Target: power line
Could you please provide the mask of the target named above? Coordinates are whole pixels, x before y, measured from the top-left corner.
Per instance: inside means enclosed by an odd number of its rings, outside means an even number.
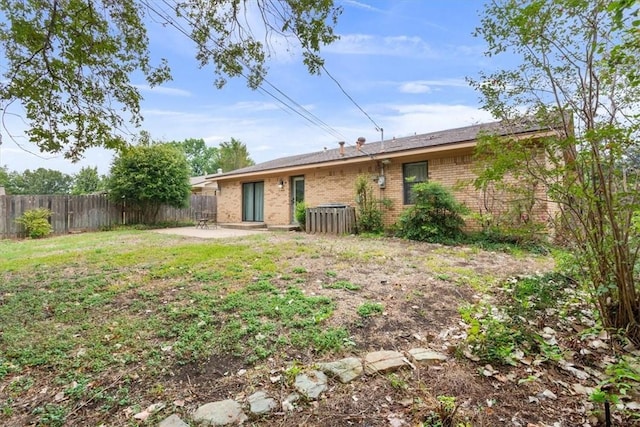
[[[339,82],[329,71],[323,63],[320,64],[322,69],[338,87],[347,98],[369,119],[374,126],[374,127],[381,135],[381,150],[384,151],[384,129],[375,122],[372,118],[355,100],[344,88]],[[313,52],[310,51],[308,47],[304,47],[308,53],[313,55]],[[297,38],[301,45],[304,45],[298,36]],[[373,159],[373,155],[369,154],[368,155]]]
[[[360,105],[349,95],[343,87],[338,81],[327,69],[323,63],[321,67],[325,72],[335,83],[342,92],[361,112],[371,121],[377,131],[382,132],[383,130]]]
[[[258,88],[263,92],[277,101],[293,112],[330,135],[339,139],[346,139],[341,133],[320,119],[303,106],[298,103],[267,79],[263,77],[264,82],[293,104],[297,109],[293,107],[289,104],[264,87]],[[200,47],[212,53],[210,49],[193,38],[193,36],[179,24],[173,20],[165,10],[161,9],[163,13],[158,12],[158,10],[149,4],[148,0],[140,0],[146,7],[184,35],[193,41]],[[193,22],[182,15],[183,19],[193,26]],[[239,61],[242,65],[251,70],[250,66],[242,61]],[[165,0],[162,2],[170,8],[174,7]],[[249,77],[244,73],[240,71],[240,75],[247,79]],[[216,44],[221,47],[216,41],[212,40]],[[177,7],[177,3],[173,4]]]

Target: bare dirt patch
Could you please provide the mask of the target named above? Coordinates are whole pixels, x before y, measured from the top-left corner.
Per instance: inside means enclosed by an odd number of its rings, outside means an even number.
[[[294,365],[310,370],[316,362],[334,360],[348,356],[364,357],[367,352],[384,349],[405,352],[414,347],[428,347],[448,355],[448,360],[437,366],[417,366],[401,370],[391,375],[366,376],[346,385],[330,379],[329,388],[318,401],[299,401],[294,411],[277,410],[268,416],[251,418],[248,424],[258,426],[386,426],[421,425],[441,404],[439,397],[453,397],[459,406],[459,419],[466,419],[473,426],[583,426],[590,418],[587,396],[571,391],[576,378],[550,364],[539,366],[494,366],[492,375],[482,374],[485,367],[461,355],[460,346],[466,333],[459,314],[460,306],[478,301],[510,277],[545,272],[553,270],[553,261],[549,256],[482,251],[473,247],[453,247],[413,242],[390,238],[376,239],[316,236],[299,233],[265,233],[260,235],[229,239],[229,244],[245,246],[272,256],[278,270],[269,277],[269,283],[281,290],[296,286],[308,296],[326,296],[337,306],[325,326],[346,328],[350,336],[340,354],[320,354],[312,348],[292,348],[276,352],[266,359],[250,364],[241,356],[230,354],[214,354],[194,362],[157,367],[152,376],[142,362],[106,372],[102,378],[89,386],[95,389],[102,386],[108,394],[125,380],[129,396],[136,403],[125,410],[115,404],[109,409],[97,407],[91,401],[78,403],[63,425],[154,425],[174,412],[186,421],[201,404],[231,398],[243,403],[256,390],[264,390],[280,403],[294,390],[287,371]],[[144,283],[146,293],[154,291],[159,305],[174,300],[176,286],[201,290],[209,284],[204,280],[191,282],[179,276],[154,278]],[[34,424],[28,408],[44,405],[59,387],[42,376],[22,403],[24,415],[16,414],[7,425]],[[114,311],[135,310],[137,288],[128,289],[112,302]],[[137,422],[132,415],[149,405],[161,402],[166,406],[145,422]],[[362,304],[381,304],[382,313],[367,318],[357,313]],[[203,244],[200,238],[176,237],[176,245]],[[558,331],[558,341],[572,342],[573,334]],[[157,307],[141,305],[138,312],[153,311]],[[123,287],[127,283],[114,279],[112,286]],[[540,397],[545,390],[552,392],[555,398]],[[129,277],[145,276],[146,272],[142,270]],[[37,406],[27,398],[39,400]],[[584,385],[595,386],[592,379]],[[9,392],[0,388],[0,396]],[[74,268],[64,273],[73,275]]]
[[[285,256],[280,259],[282,271],[270,281],[282,288],[292,285],[290,274],[293,270],[302,271],[303,283],[297,283],[309,295],[327,296],[338,304],[328,323],[332,325],[347,326],[353,346],[345,350],[343,356],[363,356],[368,352],[382,349],[404,351],[417,347],[430,347],[450,355],[449,361],[438,367],[421,366],[399,372],[393,382],[385,375],[366,377],[346,385],[332,381],[329,391],[317,402],[301,402],[295,412],[277,412],[267,417],[251,419],[251,425],[370,426],[388,426],[401,420],[411,425],[424,420],[427,413],[438,405],[437,396],[453,396],[461,406],[460,412],[474,425],[483,426],[552,423],[559,420],[565,425],[580,425],[585,413],[571,413],[571,407],[578,405],[564,400],[532,404],[528,397],[539,392],[540,385],[505,384],[479,374],[477,364],[454,354],[459,338],[454,336],[461,331],[458,309],[463,304],[477,301],[487,289],[514,275],[527,275],[551,270],[554,262],[548,257],[531,254],[514,256],[498,252],[486,252],[470,247],[452,247],[390,239],[364,239],[352,237],[321,237],[291,233],[268,235],[268,245],[302,245],[306,249],[293,257]],[[316,361],[335,360],[339,356],[321,357],[310,350],[289,352],[252,367],[239,365],[220,358],[218,368],[210,366],[217,361],[213,357],[206,366],[181,367],[180,374],[166,380],[183,385],[188,376],[189,386],[177,398],[190,402],[183,408],[175,409],[186,417],[199,405],[215,399],[234,398],[240,401],[258,389],[266,390],[273,397],[282,402],[293,389],[283,374],[295,360],[310,369]],[[382,315],[363,318],[357,314],[358,307],[365,302],[377,302],[385,306]],[[331,287],[341,281],[358,286],[358,290]]]

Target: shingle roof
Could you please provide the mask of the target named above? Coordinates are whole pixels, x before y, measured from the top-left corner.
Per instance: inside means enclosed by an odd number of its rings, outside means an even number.
[[[198,176],[196,177],[190,177],[190,184],[191,186],[195,186],[206,183],[206,176]]]
[[[381,155],[438,146],[468,142],[476,139],[480,133],[489,133],[501,135],[530,133],[540,131],[548,128],[536,124],[530,121],[524,121],[516,124],[512,123],[496,122],[475,125],[430,133],[374,142],[366,142],[359,151],[353,144],[345,145],[343,156],[339,148],[278,158],[251,166],[221,174],[207,176],[207,178],[217,178],[292,167],[323,163],[341,160],[373,156],[377,157]]]

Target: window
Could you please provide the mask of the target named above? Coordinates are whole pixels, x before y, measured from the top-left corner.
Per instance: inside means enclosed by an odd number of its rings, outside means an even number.
[[[422,161],[424,162],[409,163],[403,164],[403,186],[404,204],[414,204],[414,196],[412,190],[413,186],[418,183],[426,182],[428,178],[427,167],[427,161]]]

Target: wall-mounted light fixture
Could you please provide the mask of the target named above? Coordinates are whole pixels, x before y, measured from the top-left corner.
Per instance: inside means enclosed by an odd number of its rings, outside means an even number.
[[[281,191],[284,188],[285,184],[284,180],[281,177],[278,182],[278,187]]]

